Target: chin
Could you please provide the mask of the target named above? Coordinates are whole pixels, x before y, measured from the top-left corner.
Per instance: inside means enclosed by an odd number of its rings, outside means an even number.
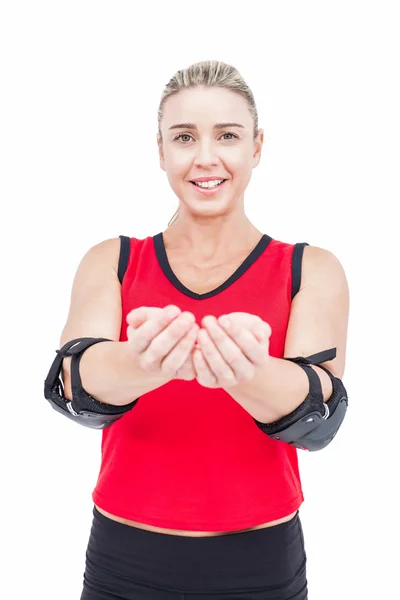
[[[211,217],[225,216],[232,212],[233,207],[230,203],[226,204],[217,203],[213,203],[209,202],[208,205],[200,205],[200,207],[198,202],[195,206],[191,205],[187,205],[188,210],[195,216],[213,216]]]

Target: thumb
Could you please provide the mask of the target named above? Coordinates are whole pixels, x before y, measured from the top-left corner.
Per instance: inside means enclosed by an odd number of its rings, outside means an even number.
[[[134,328],[140,327],[144,323],[162,309],[155,307],[149,307],[144,306],[131,310],[126,317],[126,322]]]
[[[252,329],[253,333],[259,343],[264,341],[267,342],[271,336],[272,330],[269,324],[265,322],[260,323],[262,324],[256,324]]]

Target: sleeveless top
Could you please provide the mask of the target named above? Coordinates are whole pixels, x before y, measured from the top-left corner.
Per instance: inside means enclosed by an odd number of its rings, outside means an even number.
[[[191,381],[174,380],[140,397],[136,405],[109,428],[102,430],[101,464],[97,482],[92,495],[94,503],[104,510],[119,517],[162,528],[218,532],[244,529],[284,517],[297,510],[304,500],[299,472],[297,449],[283,442],[272,439],[259,429],[251,415],[223,389],[204,388],[195,379]],[[246,312],[258,315],[272,327],[269,354],[282,359],[292,299],[300,288],[302,256],[306,243],[290,244],[275,240],[265,234],[237,270],[218,288],[203,294],[194,293],[180,282],[169,265],[162,233],[143,239],[121,237],[121,250],[118,271],[121,284],[122,318],[120,341],[127,341],[127,313],[140,306],[163,307],[171,303],[195,315],[197,324],[206,315],[220,316],[232,312]]]

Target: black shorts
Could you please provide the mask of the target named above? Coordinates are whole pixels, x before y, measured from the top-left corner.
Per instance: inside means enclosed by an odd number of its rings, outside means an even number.
[[[93,521],[86,554],[86,564],[81,600],[203,600],[207,598],[230,600],[307,600],[306,557],[303,532],[298,511],[290,521],[262,529],[213,537],[191,537],[171,535],[153,532],[118,523],[104,516],[94,506],[93,511]]]

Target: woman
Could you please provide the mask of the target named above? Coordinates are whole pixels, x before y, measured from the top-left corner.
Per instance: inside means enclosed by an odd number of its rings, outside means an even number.
[[[81,261],[74,281],[69,316],[61,338],[61,346],[81,335],[97,340],[80,355],[79,373],[88,399],[99,412],[119,412],[103,426],[101,469],[93,495],[93,523],[86,555],[86,566],[81,600],[216,599],[303,600],[307,598],[306,555],[299,511],[303,498],[296,449],[315,443],[310,436],[294,445],[289,419],[305,407],[312,380],[319,385],[321,403],[327,407],[344,372],[348,309],[348,288],[342,265],[331,252],[305,243],[291,244],[278,241],[259,231],[244,214],[244,192],[261,157],[263,138],[252,93],[235,68],[210,60],[180,71],[168,82],[160,104],[158,140],[161,167],[179,200],[179,211],[165,232],[143,239],[125,237],[106,240],[91,248]],[[289,357],[305,357],[333,347],[337,356],[324,354],[326,366],[303,366]],[[71,400],[71,358],[63,359],[64,398]],[[272,425],[285,423],[291,436],[274,435]],[[72,418],[79,413],[68,405]]]

